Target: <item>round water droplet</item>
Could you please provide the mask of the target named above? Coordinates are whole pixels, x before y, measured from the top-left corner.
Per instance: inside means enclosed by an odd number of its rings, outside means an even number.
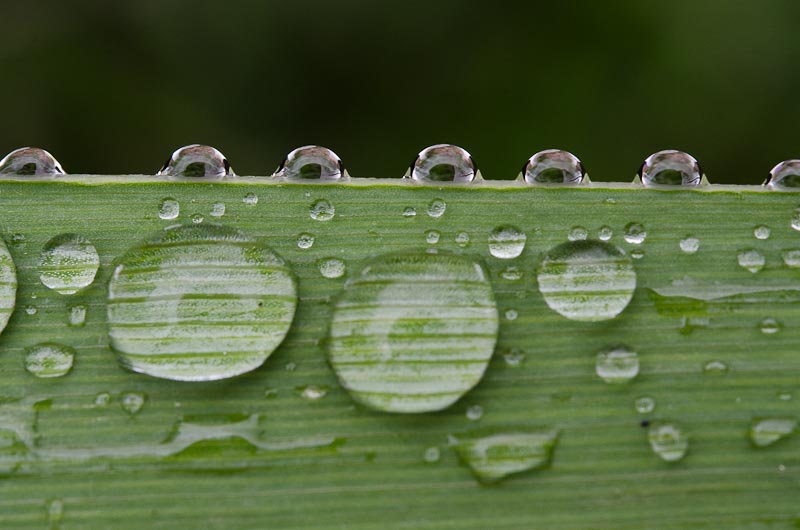
[[[193,144],[178,149],[174,152],[157,174],[172,177],[181,177],[215,179],[234,174],[227,160],[222,153],[213,147]]]
[[[512,367],[517,367],[521,366],[525,359],[525,353],[521,349],[517,348],[513,348],[507,352],[503,355],[503,359],[507,366]]]
[[[138,414],[143,408],[147,399],[145,394],[138,392],[123,392],[120,397],[120,403],[123,410],[132,416]]]
[[[329,341],[330,362],[345,389],[359,402],[369,407],[385,411],[410,413],[440,410],[448,407],[479,382],[493,353],[498,331],[498,314],[493,292],[485,270],[469,258],[453,255],[404,252],[381,257],[369,264],[357,275],[348,281],[334,308]]]
[[[306,400],[312,401],[316,401],[321,399],[327,395],[328,389],[327,387],[314,385],[308,385],[298,389],[301,397]]]
[[[207,223],[197,225],[183,225],[169,229],[142,245],[130,249],[119,261],[108,287],[108,321],[111,344],[123,365],[131,370],[162,378],[189,381],[201,381],[222,379],[248,372],[260,366],[282,341],[293,319],[297,301],[295,279],[286,264],[266,246],[234,229]]]
[[[195,224],[199,224],[203,222],[204,221],[204,217],[200,214],[193,214],[191,217],[192,222]]]
[[[439,462],[441,458],[441,450],[437,447],[433,446],[425,449],[423,456],[423,462],[430,464]]]
[[[37,314],[38,310],[35,306],[31,305],[27,305],[29,306],[25,306],[24,311],[25,309],[26,314],[32,316]]]
[[[177,218],[180,212],[180,205],[178,201],[172,198],[166,198],[161,201],[159,208],[159,217],[164,220],[169,220]]]
[[[566,151],[554,149],[549,149],[537,153],[530,157],[523,169],[524,180],[531,184],[566,184],[571,185],[580,184],[586,176],[586,172],[582,163],[577,157]]]
[[[598,238],[602,241],[606,241],[610,240],[613,236],[613,231],[611,227],[607,226],[602,226],[598,231]]]
[[[765,240],[769,238],[771,233],[770,228],[764,225],[759,225],[754,228],[753,233],[755,238],[761,240]]]
[[[410,218],[411,218],[415,217],[417,213],[415,208],[411,207],[405,207],[402,213],[403,217]]]
[[[463,248],[464,247],[468,246],[470,242],[470,238],[468,234],[465,232],[458,232],[455,237],[455,241],[458,245],[458,246]]]
[[[95,397],[94,402],[95,406],[106,406],[110,404],[111,400],[111,394],[108,392],[99,392]]]
[[[35,176],[50,176],[65,173],[58,161],[48,152],[42,149],[26,147],[12,151],[0,161],[0,175]]]
[[[700,240],[697,238],[692,236],[688,236],[681,240],[679,244],[680,248],[684,253],[688,254],[692,254],[696,253],[699,249],[700,245]]]
[[[639,360],[636,352],[624,346],[620,345],[605,351],[599,352],[596,358],[596,373],[605,383],[618,384],[625,383],[630,381],[638,375],[639,369]]]
[[[245,194],[242,200],[242,202],[246,205],[250,206],[254,206],[258,203],[259,199],[257,195],[257,194],[250,192],[246,194]]]
[[[588,230],[584,227],[580,226],[576,226],[571,228],[568,234],[568,240],[575,241],[586,240],[588,236]]]
[[[213,204],[209,214],[213,217],[223,217],[226,211],[226,207],[224,203],[221,202],[217,202]]]
[[[521,255],[525,246],[527,237],[524,232],[513,226],[509,225],[501,225],[496,228],[490,233],[488,238],[489,244],[489,250],[492,256],[501,259],[512,259]]]
[[[691,187],[698,186],[701,182],[702,172],[696,159],[687,153],[674,150],[665,150],[654,153],[645,160],[639,171],[642,184],[647,187],[659,187],[674,186]]]
[[[777,190],[785,189],[791,191],[800,188],[800,160],[786,160],[776,165],[770,172],[766,185],[769,188]]]
[[[784,417],[786,418],[758,418],[754,419],[750,426],[749,433],[750,440],[755,446],[760,448],[769,446],[790,435],[796,430],[798,423],[796,418]]]
[[[469,407],[466,412],[466,417],[471,421],[476,421],[480,420],[483,416],[484,412],[481,406],[476,404]]]
[[[637,412],[641,414],[647,414],[652,412],[655,408],[656,402],[652,397],[648,396],[641,396],[634,401],[634,406]]]
[[[307,233],[301,233],[298,237],[297,242],[297,246],[301,249],[308,249],[312,247],[315,241],[315,237],[311,234]]]
[[[647,236],[647,233],[643,225],[636,223],[630,223],[625,227],[624,234],[624,240],[628,243],[638,245],[642,244],[645,240]]]
[[[309,212],[311,218],[318,221],[328,221],[334,218],[335,214],[335,209],[332,203],[325,199],[320,199],[311,204]]]
[[[501,271],[500,274],[503,279],[510,281],[516,281],[520,280],[523,276],[523,272],[517,267],[513,266],[509,266]]]
[[[737,257],[738,265],[755,274],[762,270],[766,262],[765,257],[758,251],[754,249],[746,249],[738,252]]]
[[[687,452],[689,447],[689,439],[678,426],[668,423],[658,423],[651,426],[648,432],[648,439],[653,452],[666,462],[676,462],[681,460]]]
[[[795,268],[800,268],[800,249],[792,249],[790,250],[786,250],[782,252],[782,258],[784,262],[788,267]]]
[[[594,240],[566,242],[553,248],[546,254],[538,272],[538,282],[540,291],[549,307],[569,319],[581,321],[599,321],[612,319],[623,311],[632,298],[636,284],[636,274],[631,260],[622,249],[610,244]]]
[[[67,374],[71,369],[73,365],[75,350],[67,346],[56,343],[49,342],[38,344],[26,350],[25,357],[25,369],[30,373],[40,378],[52,378],[61,377]]]
[[[94,280],[100,264],[98,253],[89,240],[76,234],[67,233],[55,236],[44,245],[39,261],[39,276],[42,284],[64,295],[71,295],[90,285]]]
[[[443,200],[439,199],[434,199],[428,206],[427,212],[430,217],[437,218],[441,217],[445,213],[446,209],[446,204]]]
[[[703,372],[707,374],[722,374],[727,373],[729,369],[727,364],[721,361],[713,360],[705,363],[703,367]]]
[[[505,318],[510,321],[516,320],[518,317],[518,311],[515,309],[507,309],[504,314]]]
[[[68,307],[69,315],[68,321],[70,326],[77,327],[84,326],[86,319],[86,314],[87,308],[83,305],[77,305],[69,308]]]
[[[4,330],[15,307],[17,288],[17,281],[16,268],[10,253],[4,242],[0,238],[0,334]]]
[[[440,234],[438,231],[434,230],[429,230],[425,232],[426,240],[428,244],[436,244],[439,242],[440,238]]]
[[[317,261],[317,266],[322,276],[331,279],[335,279],[344,276],[346,268],[344,261],[340,259],[331,257],[332,258],[324,258]]]
[[[411,167],[410,172],[411,179],[423,181],[439,181],[470,182],[474,180],[477,172],[477,168],[471,155],[465,150],[457,146],[446,144],[439,144],[426,148],[420,152]]]
[[[344,174],[344,167],[340,158],[331,150],[324,147],[310,145],[298,148],[290,152],[285,158],[275,176],[297,179],[335,180],[341,178]]]
[[[781,329],[781,325],[776,319],[767,317],[769,318],[765,318],[760,322],[759,327],[762,333],[765,334],[770,335],[778,333]]]

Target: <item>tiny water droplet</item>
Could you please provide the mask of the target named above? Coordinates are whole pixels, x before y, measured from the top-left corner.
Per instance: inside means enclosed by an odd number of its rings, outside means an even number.
[[[762,333],[770,335],[778,333],[781,329],[781,324],[777,320],[773,318],[768,317],[763,319],[760,323],[759,327]]]
[[[666,462],[676,462],[681,460],[687,452],[689,447],[689,439],[678,426],[670,423],[658,423],[653,425],[649,428],[648,435],[648,440],[654,453]]]
[[[630,223],[625,226],[624,233],[624,240],[628,243],[638,245],[642,244],[646,240],[647,233],[643,225],[639,223]]]
[[[573,241],[586,240],[588,236],[588,230],[584,227],[580,226],[576,226],[571,228],[568,234],[568,240]]]
[[[767,187],[773,189],[782,189],[793,190],[800,187],[800,160],[788,160],[778,163],[770,172],[769,178],[766,183]]]
[[[423,456],[423,462],[430,464],[439,462],[441,458],[441,450],[437,447],[433,446],[425,449]]]
[[[439,242],[440,238],[440,234],[438,231],[434,230],[429,230],[425,232],[426,240],[428,244],[436,244]]]
[[[202,214],[196,213],[191,216],[192,223],[197,224],[201,224],[204,220],[204,218]]]
[[[110,404],[111,400],[111,394],[108,392],[99,392],[95,397],[94,402],[95,406],[106,406]]]
[[[792,249],[783,251],[782,256],[783,261],[788,267],[793,268],[800,268],[800,249]]]
[[[796,430],[798,423],[797,419],[786,417],[784,418],[757,418],[752,421],[749,431],[749,437],[754,446],[761,448],[769,446],[790,435]]]
[[[181,177],[215,179],[234,174],[227,160],[222,153],[213,147],[195,144],[191,144],[180,148],[175,151],[157,174],[172,177]]]
[[[0,175],[35,176],[51,176],[65,173],[57,160],[48,151],[38,148],[24,147],[13,151],[6,155],[0,162]]]
[[[424,149],[419,153],[410,170],[410,177],[415,180],[424,181],[437,181],[470,182],[474,180],[477,170],[473,159],[467,151],[459,147],[448,144],[438,144]]]
[[[446,204],[443,200],[439,199],[435,199],[430,202],[427,211],[428,215],[433,218],[439,218],[445,213],[446,209]]]
[[[311,218],[318,221],[328,221],[334,218],[335,214],[335,209],[332,203],[325,199],[320,199],[311,204],[309,212]]]
[[[139,392],[123,392],[120,397],[120,403],[123,410],[132,416],[138,414],[144,406],[146,401],[146,394]]]
[[[596,373],[605,383],[618,384],[629,382],[638,375],[639,369],[639,361],[637,353],[626,347],[627,346],[620,345],[605,351],[598,352],[596,359]]]
[[[297,364],[293,362],[290,362],[286,364],[284,368],[286,372],[292,372],[296,371],[297,367]]]
[[[646,187],[662,187],[673,186],[692,187],[697,186],[701,183],[702,173],[697,160],[689,154],[674,150],[663,150],[650,155],[644,162],[639,171],[642,184]]]
[[[25,369],[30,373],[40,378],[55,378],[64,376],[70,371],[73,365],[75,350],[67,346],[61,344],[50,342],[41,343],[27,349],[25,355]]]
[[[307,233],[301,233],[298,237],[297,242],[297,246],[301,249],[308,249],[312,247],[315,241],[315,237],[311,234]]]
[[[700,245],[700,240],[697,238],[692,236],[688,236],[681,240],[679,244],[680,248],[684,253],[688,254],[692,254],[696,253],[699,249]]]
[[[638,249],[632,249],[630,253],[630,257],[636,260],[640,260],[641,259],[645,256],[645,252],[641,249],[636,248]]]
[[[703,367],[703,372],[707,374],[722,374],[727,373],[729,369],[728,365],[721,361],[713,360],[705,363]]]
[[[160,202],[158,214],[162,220],[170,220],[174,219],[178,217],[180,212],[180,205],[178,201],[172,198],[165,198]]]
[[[246,205],[250,206],[254,206],[258,204],[259,200],[258,195],[254,193],[250,192],[245,194],[242,200],[242,202]]]
[[[531,184],[561,184],[574,185],[579,184],[584,180],[586,173],[582,163],[576,156],[566,151],[555,149],[549,149],[537,153],[530,157],[523,169],[524,180]]]
[[[521,255],[525,246],[527,237],[524,232],[513,226],[509,225],[502,225],[495,228],[489,235],[489,250],[492,256],[501,259],[512,259]]]
[[[764,225],[759,225],[754,228],[753,233],[755,238],[761,240],[765,240],[769,238],[771,233],[770,228]]]
[[[275,175],[293,179],[305,179],[334,180],[341,179],[344,173],[344,166],[338,155],[328,148],[311,145],[295,149],[288,153]]]
[[[762,270],[766,262],[765,257],[758,251],[754,249],[746,249],[738,252],[737,256],[737,260],[740,267],[744,268],[750,272],[755,274]]]
[[[455,241],[458,245],[458,246],[463,248],[464,247],[468,246],[470,242],[470,238],[468,234],[465,232],[458,232],[455,237]]]
[[[471,421],[476,421],[480,420],[483,416],[484,412],[482,406],[476,404],[471,406],[467,408],[466,413],[466,417]]]
[[[324,258],[317,261],[317,266],[322,276],[326,278],[333,279],[340,278],[345,274],[346,268],[344,261],[340,259],[331,257],[332,258]]]
[[[525,359],[525,353],[521,349],[517,348],[513,348],[507,352],[503,355],[503,359],[507,366],[512,367],[517,367],[521,366]]]
[[[613,236],[613,231],[611,227],[603,225],[598,231],[598,238],[602,241],[609,241]]]
[[[77,305],[69,308],[69,325],[75,327],[83,326],[85,324],[87,307],[83,305]]]
[[[213,217],[223,217],[226,212],[226,205],[221,202],[217,202],[213,204],[209,214]]]
[[[31,316],[36,315],[38,311],[38,310],[35,306],[31,305],[27,305],[24,309],[26,313],[27,314]]]
[[[516,281],[520,280],[523,276],[523,272],[519,268],[515,266],[510,266],[503,269],[500,273],[501,277],[506,280],[511,281]]]
[[[45,244],[39,259],[39,276],[42,284],[64,295],[71,295],[90,285],[94,281],[100,262],[98,254],[95,248],[89,240],[76,234],[67,233],[55,236]]]
[[[647,414],[652,412],[655,408],[656,403],[653,397],[647,396],[642,396],[637,398],[634,402],[634,406],[637,412],[641,414]]]
[[[298,389],[301,397],[306,400],[312,401],[316,401],[326,396],[328,392],[328,388],[324,386],[308,385]]]

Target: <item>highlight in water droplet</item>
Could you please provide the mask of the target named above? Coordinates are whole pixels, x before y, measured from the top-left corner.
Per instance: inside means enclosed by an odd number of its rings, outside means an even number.
[[[178,217],[180,212],[180,205],[178,201],[172,198],[166,198],[161,201],[159,208],[159,217],[164,220],[170,220],[174,219]]]
[[[653,451],[657,456],[666,462],[677,462],[684,458],[689,448],[689,438],[677,425],[669,423],[657,423],[650,426],[648,433],[648,440]]]
[[[311,204],[309,212],[311,218],[318,221],[328,221],[334,218],[335,214],[335,208],[332,203],[325,199],[320,199]]]
[[[440,234],[438,231],[434,230],[429,230],[425,232],[426,243],[431,244],[431,245],[436,244],[439,242],[440,238]]]
[[[642,244],[645,240],[647,236],[647,233],[643,225],[636,223],[629,223],[624,230],[624,240],[628,243],[638,245]]]
[[[410,218],[411,218],[415,217],[417,213],[415,208],[411,207],[405,207],[402,213],[403,217]]]
[[[639,360],[636,352],[623,345],[619,345],[607,350],[602,351],[597,354],[595,367],[597,375],[604,381],[611,384],[620,384],[629,382],[639,374]]]
[[[764,225],[757,225],[753,230],[753,234],[755,238],[761,240],[765,240],[769,238],[771,233],[770,228]]]
[[[449,144],[439,144],[426,148],[420,152],[409,170],[410,178],[421,181],[449,181],[466,183],[474,180],[477,173],[477,167],[472,157],[465,149]]]
[[[433,218],[439,218],[445,213],[446,209],[446,204],[444,200],[438,199],[434,199],[429,205],[427,211],[428,215]]]
[[[191,144],[180,148],[175,151],[157,174],[172,177],[180,177],[214,179],[220,178],[234,174],[227,160],[222,153],[213,147],[195,144]]]
[[[584,227],[580,226],[576,226],[571,228],[568,234],[568,240],[573,241],[586,240],[588,236],[588,230]]]
[[[297,239],[297,246],[301,249],[308,249],[312,247],[315,241],[315,237],[311,234],[307,233],[301,233]]]
[[[655,399],[649,396],[642,396],[637,398],[634,402],[634,406],[637,412],[641,414],[647,414],[653,412],[656,404]]]
[[[85,325],[87,308],[83,305],[76,305],[68,308],[69,314],[68,322],[70,326],[75,327],[79,327]]]
[[[310,145],[295,149],[288,154],[273,176],[294,179],[336,180],[342,178],[345,174],[344,166],[338,155],[328,148]]]
[[[146,402],[147,397],[144,393],[131,391],[129,392],[123,392],[120,396],[120,402],[122,409],[130,415],[133,416],[139,413],[143,408]]]
[[[492,256],[501,259],[512,259],[521,255],[525,247],[527,237],[526,234],[515,227],[510,225],[502,225],[495,228],[489,235],[489,250]]]
[[[70,371],[73,365],[75,350],[69,347],[58,343],[50,342],[38,344],[26,350],[25,355],[25,369],[30,373],[40,378],[55,378],[64,376]]]
[[[793,191],[800,187],[800,160],[786,160],[776,165],[770,172],[769,178],[765,184],[768,188],[776,190],[786,190]]]
[[[33,176],[51,176],[61,174],[65,174],[60,164],[48,151],[39,148],[23,147],[15,150],[6,155],[0,162],[0,175]]]
[[[216,217],[218,218],[224,216],[226,212],[226,205],[222,202],[217,202],[213,204],[209,213],[212,217]]]
[[[580,160],[574,155],[566,151],[555,149],[548,149],[537,153],[530,157],[523,169],[524,181],[530,184],[549,184],[576,185],[581,183],[586,177],[586,171]]]
[[[680,248],[684,253],[688,254],[692,254],[696,253],[699,249],[700,245],[700,240],[697,238],[692,236],[688,236],[681,240],[679,244]]]
[[[322,276],[326,278],[333,279],[340,278],[345,275],[346,267],[345,262],[338,258],[333,257],[329,258],[323,258],[317,261],[317,266]]]
[[[603,225],[598,231],[598,238],[602,241],[609,241],[613,236],[613,231],[611,227]]]
[[[244,196],[242,200],[243,203],[248,206],[255,206],[259,201],[258,195],[254,193],[250,192],[249,192],[244,195]]]
[[[752,422],[749,431],[749,438],[753,445],[759,448],[770,446],[794,433],[798,425],[798,419],[787,417],[777,418],[755,418]]]
[[[58,235],[49,240],[44,246],[39,261],[39,276],[42,284],[64,295],[72,295],[90,285],[94,280],[100,264],[99,256],[95,248],[89,240],[76,234],[68,233]]]
[[[765,265],[766,261],[765,257],[758,251],[754,249],[746,249],[738,252],[737,256],[737,260],[740,267],[744,268],[750,272],[755,274],[762,270]]]
[[[691,187],[698,186],[702,180],[702,172],[696,159],[687,153],[674,150],[663,150],[650,155],[644,162],[639,171],[639,176],[643,185],[647,187]]]

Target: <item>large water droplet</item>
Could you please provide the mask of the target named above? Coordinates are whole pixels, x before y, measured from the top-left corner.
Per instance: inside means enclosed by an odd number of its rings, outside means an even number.
[[[639,371],[639,361],[637,353],[624,346],[620,345],[605,351],[599,352],[596,359],[596,374],[607,383],[616,384],[626,383],[636,377]]]
[[[330,257],[332,258],[323,258],[317,261],[317,266],[322,276],[331,279],[335,279],[344,276],[346,268],[344,261],[338,258]]]
[[[495,228],[489,235],[489,251],[494,257],[502,259],[512,259],[521,255],[525,246],[527,237],[524,232],[513,226],[509,225],[502,225]]]
[[[178,201],[172,198],[166,198],[161,201],[159,208],[159,217],[164,220],[169,220],[177,218],[180,212],[180,205]]]
[[[428,207],[427,212],[430,217],[437,218],[441,217],[445,213],[446,209],[446,204],[444,200],[439,199],[435,199],[431,201]]]
[[[213,147],[195,144],[177,149],[171,156],[157,174],[173,177],[182,177],[215,179],[234,174],[227,160],[222,153]]]
[[[471,155],[465,150],[457,146],[446,144],[439,144],[424,149],[419,153],[410,170],[410,177],[415,180],[426,181],[438,181],[471,182],[476,176],[477,168]]]
[[[393,412],[424,412],[447,408],[480,381],[494,350],[499,325],[498,313],[491,285],[483,268],[470,259],[453,255],[403,252],[378,258],[349,280],[335,305],[330,329],[329,352],[330,361],[342,384],[354,399],[372,408]]]
[[[754,249],[746,249],[738,252],[737,259],[739,265],[752,273],[756,273],[763,269],[766,262],[765,257],[758,251]]]
[[[75,350],[67,346],[56,343],[49,342],[38,344],[26,350],[25,357],[25,369],[30,373],[40,378],[52,378],[61,377],[67,374],[71,369],[73,365]]]
[[[310,179],[331,180],[340,179],[344,174],[344,167],[340,158],[331,150],[324,147],[310,145],[298,148],[290,152],[284,160],[275,175],[293,179]]]
[[[678,426],[670,423],[658,423],[653,425],[649,428],[648,435],[648,439],[653,452],[666,462],[676,462],[681,460],[687,452],[689,447],[689,439]]]
[[[523,170],[524,180],[531,184],[566,184],[571,185],[580,184],[586,176],[586,172],[582,163],[576,156],[566,151],[554,149],[549,149],[534,154],[527,162]]]
[[[24,147],[13,151],[0,160],[0,175],[37,176],[50,176],[65,173],[57,160],[48,152],[42,149],[36,148]]]
[[[628,243],[638,245],[642,244],[645,240],[647,236],[647,232],[643,225],[636,223],[630,223],[625,227],[624,236],[624,240]]]
[[[309,212],[311,218],[318,221],[328,221],[334,218],[335,214],[335,208],[332,203],[325,199],[320,199],[311,204]]]
[[[64,295],[71,295],[90,285],[94,280],[100,264],[98,253],[89,240],[76,234],[69,233],[56,236],[49,240],[44,246],[39,261],[39,274],[41,282],[46,286]]]
[[[10,253],[4,242],[0,238],[0,334],[4,330],[15,307],[17,287],[17,281],[16,268]]]
[[[631,260],[622,249],[610,244],[593,240],[564,243],[551,249],[545,256],[538,272],[538,280],[539,288],[546,302],[550,308],[569,319],[581,321],[598,321],[612,319],[624,310],[632,298],[636,284],[636,274]]]
[[[477,479],[483,482],[494,482],[513,474],[544,467],[549,463],[558,440],[558,431],[547,429],[538,430],[530,429],[511,429],[507,431],[489,430],[481,430],[449,437],[450,443],[462,462],[468,466]]]
[[[674,150],[665,150],[654,153],[647,158],[640,169],[639,174],[643,185],[647,187],[660,187],[675,186],[692,187],[697,186],[701,183],[702,173],[697,160],[689,154]]]
[[[146,402],[147,396],[143,393],[130,391],[132,392],[123,392],[120,396],[120,404],[123,410],[132,416],[138,414],[143,408]]]
[[[108,319],[111,344],[123,365],[137,372],[168,379],[194,381],[223,379],[250,371],[261,365],[284,338],[293,319],[297,300],[294,277],[285,262],[264,245],[234,229],[207,223],[199,225],[181,225],[165,231],[143,245],[132,248],[119,261],[108,288]]]
[[[680,248],[684,253],[688,254],[692,254],[696,253],[699,249],[700,245],[700,240],[697,238],[692,236],[688,236],[681,240],[679,244]]]
[[[798,423],[796,418],[758,418],[753,420],[749,430],[749,436],[752,443],[757,447],[767,447],[790,435],[796,430]]]
[[[770,172],[766,185],[769,188],[778,190],[783,189],[792,191],[800,187],[800,160],[786,160],[776,165]]]

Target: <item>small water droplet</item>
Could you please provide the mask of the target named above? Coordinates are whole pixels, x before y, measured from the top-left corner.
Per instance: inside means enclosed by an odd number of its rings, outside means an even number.
[[[341,179],[344,173],[344,166],[338,155],[328,148],[311,145],[296,148],[287,155],[275,175],[293,179],[308,179],[331,180]]]
[[[527,237],[524,232],[513,226],[509,225],[502,225],[495,228],[490,234],[488,239],[489,243],[489,250],[492,256],[501,259],[512,259],[521,255],[525,246]]]
[[[765,240],[769,238],[771,233],[770,228],[764,225],[759,225],[754,228],[753,233],[755,238],[761,240]]]
[[[67,346],[57,343],[47,342],[38,344],[26,350],[25,357],[25,369],[30,373],[40,378],[55,378],[64,376],[70,371],[73,365],[75,350]]]
[[[759,325],[761,332],[765,334],[770,335],[778,333],[781,329],[781,324],[777,320],[773,318],[767,317],[762,320]]]
[[[12,246],[19,247],[23,246],[26,242],[26,238],[24,234],[19,233],[15,233],[10,236],[9,241]]]
[[[435,199],[430,202],[427,211],[428,215],[433,218],[439,218],[445,213],[446,209],[446,204],[443,200],[439,199]]]
[[[164,198],[159,205],[159,209],[158,213],[159,217],[163,220],[170,220],[174,219],[178,217],[180,212],[180,205],[178,201],[172,198]]]
[[[440,238],[440,234],[438,231],[434,230],[429,230],[425,232],[426,240],[428,244],[436,244],[439,242]]]
[[[638,245],[642,244],[646,240],[647,233],[643,225],[636,223],[629,223],[624,230],[624,240],[628,243]]]
[[[518,348],[513,348],[506,352],[503,356],[504,361],[508,367],[517,367],[521,366],[525,359],[525,352]]]
[[[755,274],[762,270],[766,262],[765,257],[758,251],[754,249],[746,249],[738,252],[737,257],[738,265]]]
[[[297,364],[293,362],[290,362],[286,364],[284,368],[286,372],[292,372],[296,371],[297,367]]]
[[[790,401],[793,397],[791,392],[787,391],[779,391],[777,395],[778,399],[782,401]]]
[[[95,397],[94,402],[95,406],[106,406],[110,404],[111,400],[111,394],[108,392],[99,392]]]
[[[473,181],[476,175],[477,169],[471,155],[465,150],[457,146],[446,144],[438,144],[424,149],[419,153],[410,170],[410,177],[415,180],[424,181],[439,181],[468,182]]]
[[[332,203],[325,199],[320,199],[311,204],[309,212],[312,219],[319,221],[328,221],[334,218],[335,214],[335,209]]]
[[[426,463],[431,464],[439,462],[441,458],[441,450],[437,447],[433,446],[425,449],[423,456],[423,461]]]
[[[602,241],[609,241],[613,236],[613,231],[611,227],[603,225],[598,231],[598,238]]]
[[[800,249],[792,249],[783,251],[782,256],[783,261],[788,267],[793,268],[800,268]]]
[[[503,269],[500,273],[501,277],[506,280],[511,281],[519,281],[523,277],[523,273],[518,267],[514,266],[510,266]]]
[[[588,230],[584,227],[580,226],[576,226],[571,228],[568,234],[568,240],[573,241],[586,240],[588,236]]]
[[[515,309],[507,309],[504,314],[505,318],[510,321],[516,320],[518,317],[518,311]]]
[[[47,513],[50,530],[57,530],[62,522],[64,514],[64,502],[60,499],[52,499],[47,506]]]
[[[622,345],[604,351],[598,352],[596,359],[596,373],[605,383],[618,384],[629,382],[638,375],[639,369],[639,361],[637,353]]]
[[[455,240],[459,247],[464,247],[468,246],[470,242],[470,238],[468,234],[465,232],[460,232],[455,235]]]
[[[242,202],[246,205],[250,206],[254,206],[258,204],[259,200],[258,195],[254,193],[250,192],[245,194],[242,200]]]
[[[31,305],[27,305],[24,309],[26,314],[32,316],[37,314],[38,310],[35,306]]]
[[[646,187],[660,187],[675,186],[690,187],[697,186],[701,183],[702,173],[697,160],[689,154],[674,150],[663,150],[650,155],[644,162],[639,171],[642,184]]]
[[[76,234],[60,234],[49,240],[44,246],[39,261],[39,276],[42,284],[64,295],[71,295],[90,285],[94,280],[100,264],[98,253],[90,241]]]
[[[277,397],[279,392],[278,389],[274,388],[266,388],[264,391],[264,397],[267,399],[273,399]]]
[[[483,416],[484,412],[482,406],[476,404],[471,406],[467,408],[466,413],[466,417],[471,421],[476,421],[480,420]]]
[[[316,401],[321,399],[327,395],[328,391],[328,387],[322,386],[312,385],[308,385],[297,389],[299,393],[303,399],[311,401]]]
[[[652,412],[655,408],[656,403],[654,398],[647,396],[639,396],[634,402],[634,406],[637,412],[641,414],[647,414]]]
[[[411,218],[415,217],[417,213],[415,208],[411,207],[405,207],[402,213],[403,217],[410,218]]]
[[[788,417],[784,418],[757,418],[752,421],[749,431],[749,437],[754,446],[761,448],[769,446],[790,435],[796,430],[798,423],[797,419]]]
[[[782,189],[793,190],[800,187],[800,160],[788,160],[778,163],[770,172],[769,178],[766,183],[767,187],[773,189]]]
[[[209,214],[213,217],[221,217],[225,215],[226,211],[226,205],[221,202],[217,202],[213,204]]]
[[[213,147],[195,144],[182,147],[176,150],[157,174],[172,177],[181,177],[215,179],[234,174],[227,160],[222,153]]]
[[[658,423],[653,425],[649,428],[648,435],[648,440],[653,451],[657,455],[663,460],[667,462],[676,462],[681,460],[687,452],[689,447],[689,439],[678,426],[670,423]]]
[[[679,244],[680,248],[684,253],[688,254],[692,254],[696,253],[699,249],[700,245],[700,240],[697,238],[692,236],[688,236],[681,240]]]
[[[204,218],[202,214],[196,213],[191,216],[192,223],[197,224],[201,224],[204,220]]]
[[[561,184],[574,185],[579,184],[584,180],[586,173],[582,163],[576,156],[566,151],[555,149],[549,149],[537,153],[530,157],[523,169],[524,180],[531,184]]]
[[[311,234],[307,233],[301,233],[297,239],[297,246],[301,249],[308,249],[312,247],[315,241],[315,237]]]
[[[83,305],[78,305],[69,307],[69,317],[68,321],[70,326],[79,327],[84,325],[86,320],[86,314],[87,308]]]
[[[330,257],[332,258],[324,258],[317,261],[317,266],[322,276],[326,278],[334,279],[342,277],[345,273],[346,269],[345,263],[341,259]]]
[[[632,249],[630,253],[630,257],[636,260],[638,260],[642,259],[645,255],[644,251],[641,249]]]
[[[0,161],[0,175],[35,176],[51,176],[65,173],[57,160],[48,151],[38,148],[24,147],[11,152]]]
[[[146,400],[146,394],[139,392],[123,392],[120,396],[120,403],[123,410],[132,416],[138,414],[144,407]]]
[[[728,372],[729,368],[727,364],[721,361],[716,360],[712,360],[705,363],[703,367],[703,372],[707,374],[723,374]]]

